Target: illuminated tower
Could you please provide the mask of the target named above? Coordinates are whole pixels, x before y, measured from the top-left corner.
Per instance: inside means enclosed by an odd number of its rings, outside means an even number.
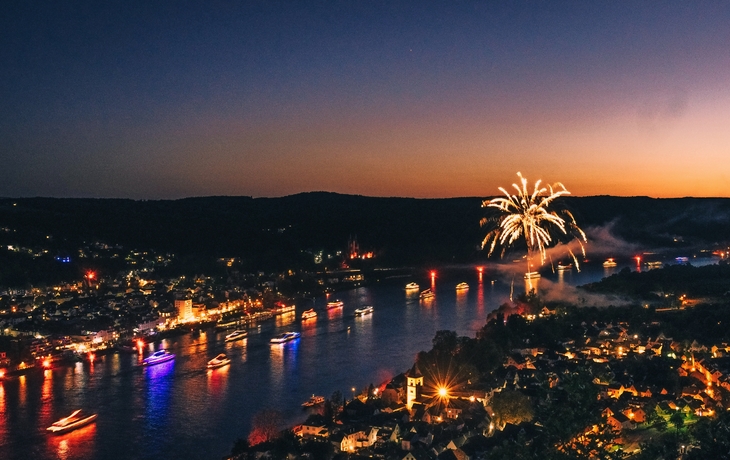
[[[348,255],[350,259],[355,259],[359,257],[359,250],[360,250],[356,234],[353,239],[352,235],[348,241]]]
[[[192,303],[192,299],[176,299],[175,302],[175,308],[177,312],[178,320],[187,320],[193,318]]]
[[[424,378],[418,369],[416,364],[414,363],[413,367],[406,373],[407,383],[407,394],[406,392],[407,400],[407,408],[410,410],[412,406],[416,399],[420,397]]]

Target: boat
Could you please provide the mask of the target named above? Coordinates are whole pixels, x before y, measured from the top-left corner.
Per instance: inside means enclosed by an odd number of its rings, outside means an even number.
[[[407,290],[418,290],[420,287],[417,283],[413,282],[409,283],[405,286],[406,291]]]
[[[214,358],[208,361],[207,368],[212,369],[218,368],[230,364],[231,359],[227,357],[223,352]]]
[[[325,397],[323,396],[312,395],[312,397],[301,405],[303,408],[312,407],[321,404],[325,402]]]
[[[653,261],[651,262],[646,262],[646,266],[650,269],[662,268],[662,262],[658,261]]]
[[[143,360],[143,365],[153,365],[158,364],[172,360],[175,358],[175,355],[171,353],[166,350],[159,350]]]
[[[287,342],[293,340],[297,339],[300,337],[300,333],[296,332],[285,332],[271,339],[270,338],[270,343],[275,344],[279,344]]]
[[[122,342],[118,343],[113,347],[118,351],[124,353],[134,353],[137,351],[135,347],[130,342],[120,343]]]
[[[462,283],[458,283],[455,288],[457,291],[462,290],[467,290],[469,289],[469,285],[465,282],[460,282]]]
[[[314,309],[311,309],[304,311],[301,316],[302,320],[306,320],[308,319],[315,318],[317,315],[316,311]]]
[[[373,306],[368,305],[361,308],[356,309],[355,312],[355,316],[362,316],[370,314],[373,312]]]
[[[559,271],[563,271],[570,270],[573,268],[573,264],[571,263],[563,264],[559,262],[557,266],[557,270]]]
[[[235,330],[235,331],[225,336],[225,341],[228,342],[239,340],[247,337],[247,331],[243,330]]]
[[[97,418],[97,414],[93,414],[85,415],[80,409],[75,411],[70,415],[59,420],[46,429],[53,434],[60,434],[80,428],[93,422]]]
[[[327,309],[343,308],[344,304],[341,300],[335,300],[337,301],[328,302],[327,305]]]
[[[538,272],[528,272],[524,274],[524,279],[528,280],[533,279],[537,279],[541,278],[541,274]]]
[[[617,264],[613,258],[608,258],[607,260],[603,262],[603,266],[608,268],[611,267],[616,267],[617,265]]]
[[[420,293],[420,298],[423,299],[431,298],[435,296],[434,292],[430,289],[426,289]]]

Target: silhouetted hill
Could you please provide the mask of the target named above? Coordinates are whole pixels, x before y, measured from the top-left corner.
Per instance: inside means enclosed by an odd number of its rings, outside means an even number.
[[[399,265],[471,262],[485,257],[478,249],[483,233],[478,221],[484,214],[480,198],[427,199],[370,197],[314,192],[278,198],[222,197],[206,197],[175,200],[69,199],[42,198],[0,199],[0,226],[15,231],[2,236],[1,244],[49,244],[54,251],[70,251],[85,242],[98,241],[133,248],[170,252],[184,258],[241,257],[245,267],[252,269],[281,269],[312,262],[312,251],[345,251],[349,237],[356,237],[362,249],[376,252],[378,263]],[[582,228],[612,225],[612,232],[620,238],[652,247],[673,244],[707,244],[730,241],[730,199],[692,198],[668,199],[598,196],[564,198],[564,205],[573,211]]]

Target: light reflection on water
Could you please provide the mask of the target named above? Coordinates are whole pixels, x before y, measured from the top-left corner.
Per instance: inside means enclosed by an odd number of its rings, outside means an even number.
[[[428,350],[436,330],[453,329],[460,335],[473,335],[483,325],[489,312],[508,300],[511,279],[500,278],[487,266],[480,282],[476,270],[455,275],[438,274],[434,288],[437,297],[422,303],[417,291],[405,292],[403,283],[366,287],[336,294],[345,304],[345,308],[326,310],[323,297],[297,308],[297,313],[249,329],[247,339],[225,343],[225,333],[211,329],[145,345],[145,356],[163,347],[176,354],[176,360],[144,368],[139,353],[98,356],[93,365],[85,362],[0,382],[0,455],[5,460],[29,458],[48,459],[126,459],[219,458],[228,453],[235,440],[246,435],[252,415],[265,408],[281,409],[288,423],[300,422],[306,415],[299,406],[313,394],[328,396],[337,389],[349,397],[352,387],[360,389],[372,382],[376,385],[409,368],[419,350]],[[539,287],[564,288],[599,280],[605,273],[601,266],[553,273],[545,270]],[[56,437],[47,437],[44,427],[79,408],[100,414],[97,422],[81,430]],[[269,338],[288,330],[301,331],[301,339],[282,345],[269,345]],[[207,361],[223,351],[233,360],[229,366],[211,371],[206,368]],[[314,306],[319,315],[313,320],[301,322],[301,312]],[[355,318],[355,308],[373,304],[373,314]],[[454,285],[461,281],[469,283],[470,290],[457,294]],[[414,280],[424,287],[430,284],[426,277]]]

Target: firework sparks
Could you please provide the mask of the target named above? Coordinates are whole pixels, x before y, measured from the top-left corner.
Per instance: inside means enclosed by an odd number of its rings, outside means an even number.
[[[554,241],[567,240],[574,240],[578,242],[581,252],[585,256],[585,244],[587,240],[584,232],[577,224],[572,214],[566,210],[552,210],[551,206],[556,199],[570,193],[562,183],[541,187],[541,180],[536,181],[532,192],[528,191],[527,180],[518,172],[521,184],[512,184],[518,193],[512,194],[500,186],[499,190],[506,196],[483,201],[482,207],[497,209],[496,216],[490,219],[484,218],[481,222],[482,226],[493,226],[482,242],[482,248],[489,247],[489,257],[499,245],[503,255],[507,247],[524,238],[527,247],[528,274],[530,270],[530,260],[533,253],[539,252],[542,264],[546,259],[546,250]],[[569,247],[568,252],[579,270],[578,259]]]

